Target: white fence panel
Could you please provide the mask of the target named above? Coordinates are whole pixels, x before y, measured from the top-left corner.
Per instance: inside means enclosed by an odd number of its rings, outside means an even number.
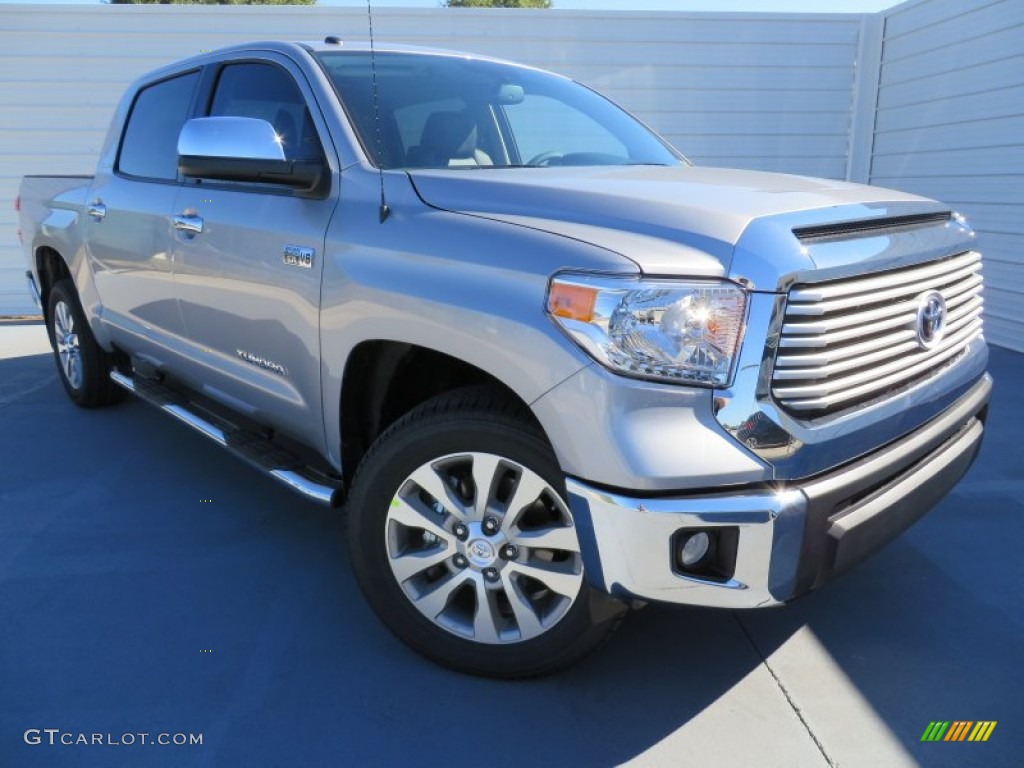
[[[565,73],[599,89],[646,121],[696,162],[843,178],[845,173],[852,86],[861,16],[826,14],[688,14],[682,13],[380,8],[373,15],[378,40],[441,46],[509,58]],[[145,71],[205,49],[259,39],[321,39],[326,33],[366,40],[368,31],[365,9],[336,7],[112,6],[54,6],[21,4],[0,6],[0,314],[29,311],[12,202],[23,174],[91,173],[112,112],[126,84]]]
[[[1024,314],[1020,310],[1024,294],[1024,4],[1018,0],[913,0],[886,13],[870,182],[942,199],[967,215],[975,226],[986,261],[986,334],[991,342],[1024,352]]]
[[[1019,318],[1024,258],[1024,3],[1018,0],[911,0],[879,16],[842,14],[744,14],[379,8],[373,16],[378,40],[433,45],[505,57],[568,74],[598,89],[638,115],[698,163],[859,179],[942,198],[972,217],[989,264],[988,335],[992,342],[1024,350],[1024,322]],[[333,7],[115,6],[0,5],[0,315],[28,311],[13,203],[22,174],[90,173],[113,109],[125,86],[144,71],[205,49],[257,39],[318,39],[327,34],[365,40],[368,23],[364,9]]]

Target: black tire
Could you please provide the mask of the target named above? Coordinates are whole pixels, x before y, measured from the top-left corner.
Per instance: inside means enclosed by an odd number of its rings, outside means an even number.
[[[89,408],[109,405],[122,399],[125,392],[111,380],[109,375],[115,364],[115,357],[101,348],[96,341],[86,320],[71,279],[62,279],[52,286],[49,297],[47,317],[47,329],[61,381],[70,399],[78,406]]]
[[[496,678],[520,678],[549,674],[577,662],[600,645],[616,629],[627,609],[621,602],[591,588],[580,575],[578,592],[571,597],[519,573],[520,564],[527,569],[533,564],[582,575],[582,558],[571,551],[518,546],[528,517],[557,515],[557,522],[543,522],[541,533],[575,533],[565,500],[564,479],[550,446],[522,408],[480,387],[445,394],[418,406],[394,424],[376,441],[360,465],[347,506],[351,559],[357,580],[375,613],[406,644],[429,659],[461,672]],[[493,490],[487,498],[506,499],[501,525],[509,518],[508,539],[493,538],[492,568],[482,568],[487,562],[456,561],[462,548],[479,547],[488,521],[469,523],[473,530],[461,544],[454,538],[442,539],[392,518],[400,498],[423,504],[451,532],[464,518],[439,512],[412,475],[428,468],[441,473],[463,471],[461,461],[484,462],[500,456],[490,487],[498,490],[507,481],[510,491]],[[392,568],[395,537],[416,538],[416,545],[450,557],[402,583],[430,579],[427,586],[464,580],[445,605],[444,612],[480,615],[480,595],[490,596],[484,616],[499,633],[486,643],[475,638],[476,619],[465,619],[474,625],[473,638],[459,634],[457,622],[438,613],[433,620],[416,605]],[[530,488],[544,487],[535,500],[514,514],[511,502],[525,478],[530,478]],[[477,493],[465,490],[454,492],[471,507]],[[529,602],[530,613],[513,612],[513,594],[520,610]],[[459,605],[469,589],[473,609]],[[510,544],[518,563],[506,559]],[[527,487],[520,498],[532,498]],[[432,465],[443,458],[452,464]],[[532,623],[537,616],[544,616],[543,622]]]

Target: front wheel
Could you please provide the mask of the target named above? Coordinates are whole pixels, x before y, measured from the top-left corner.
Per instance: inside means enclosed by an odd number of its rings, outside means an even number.
[[[525,412],[483,390],[467,390],[439,397],[409,412],[379,438],[359,468],[349,503],[350,548],[357,579],[376,613],[403,641],[427,657],[460,671],[495,677],[525,677],[549,673],[573,663],[594,649],[618,624],[625,606],[590,588],[584,579],[583,559],[575,522],[566,502],[563,477],[550,448]]]

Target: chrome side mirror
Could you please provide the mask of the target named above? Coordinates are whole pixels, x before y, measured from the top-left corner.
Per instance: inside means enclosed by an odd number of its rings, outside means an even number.
[[[284,149],[272,125],[266,120],[243,117],[207,117],[188,120],[182,128],[178,142],[178,155],[188,157],[217,157],[256,160],[285,160]]]
[[[271,124],[266,120],[243,117],[205,117],[188,120],[179,134],[178,147],[178,165],[181,175],[190,178],[203,178],[228,181],[259,182],[291,186],[306,192],[319,190],[325,169],[321,162],[287,160],[280,138]]]

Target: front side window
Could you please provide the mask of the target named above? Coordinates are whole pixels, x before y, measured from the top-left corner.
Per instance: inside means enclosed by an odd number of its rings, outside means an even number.
[[[220,74],[209,112],[210,116],[248,117],[262,119],[273,125],[288,160],[309,161],[319,159],[321,152],[316,130],[301,92],[291,76],[283,68],[270,64],[245,62],[226,66]]]
[[[179,133],[187,118],[199,77],[199,72],[192,72],[159,82],[141,90],[131,110],[125,130],[118,162],[118,170],[127,175],[145,178],[172,181],[177,179],[177,144]]]
[[[366,52],[326,52],[317,57],[332,82],[368,156],[382,168],[462,168],[567,165],[679,165],[682,157],[633,117],[590,89],[563,77],[515,65],[448,55],[385,52],[376,55],[375,63]]]

